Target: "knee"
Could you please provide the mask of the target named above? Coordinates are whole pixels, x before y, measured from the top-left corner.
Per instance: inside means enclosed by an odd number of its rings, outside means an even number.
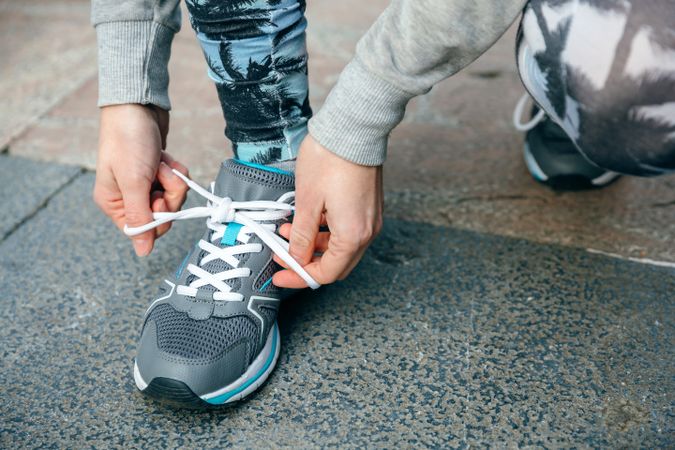
[[[226,41],[266,37],[270,36],[275,40],[278,34],[287,34],[289,30],[301,22],[304,16],[304,0],[279,0],[275,2],[269,2],[265,0],[256,0],[249,2],[232,2],[224,1],[215,6],[210,2],[201,2],[197,0],[186,0],[186,4],[190,17],[190,22],[193,28],[197,33],[211,40]]]
[[[657,175],[675,171],[675,106],[671,103],[654,104],[652,97],[660,89],[674,89],[675,85],[667,87],[663,86],[655,86],[653,82],[645,80],[640,84],[626,77],[600,90],[586,90],[582,93],[574,83],[575,79],[572,75],[568,80],[568,91],[571,97],[568,101],[575,109],[567,112],[576,115],[577,130],[576,143],[587,158],[600,167],[620,173],[642,176]],[[574,98],[582,99],[575,102]]]

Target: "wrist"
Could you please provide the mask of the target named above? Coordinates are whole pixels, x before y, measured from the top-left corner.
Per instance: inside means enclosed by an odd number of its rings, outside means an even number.
[[[101,108],[100,119],[99,144],[102,148],[111,144],[119,152],[132,147],[142,147],[149,151],[161,152],[165,147],[169,124],[169,112],[153,105],[145,105],[133,103],[110,105]]]

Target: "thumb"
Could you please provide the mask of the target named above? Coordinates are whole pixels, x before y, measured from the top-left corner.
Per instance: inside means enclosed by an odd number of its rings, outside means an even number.
[[[303,266],[310,262],[314,252],[315,242],[319,229],[321,217],[321,209],[313,208],[309,205],[301,206],[296,205],[296,211],[294,216],[290,233],[290,245],[289,252],[298,263]]]
[[[143,225],[153,220],[152,212],[150,208],[150,184],[146,186],[140,185],[122,191],[124,205],[126,226],[134,227]],[[150,230],[136,236],[131,237],[134,249],[138,256],[147,256],[151,251],[153,247],[155,236],[155,230]]]
[[[185,182],[172,172],[171,168],[166,163],[162,161],[159,167],[157,178],[164,190],[163,197],[169,211],[175,212],[180,209],[186,198],[188,187]],[[187,170],[184,172],[179,170],[182,174],[187,175]]]

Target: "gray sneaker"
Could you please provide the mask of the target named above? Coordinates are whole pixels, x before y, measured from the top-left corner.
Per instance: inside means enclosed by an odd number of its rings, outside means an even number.
[[[208,207],[194,208],[171,214],[156,214],[157,221],[137,229],[129,229],[128,234],[135,234],[169,220],[202,217],[207,217],[207,229],[200,241],[190,251],[174,275],[164,281],[159,298],[153,301],[146,313],[134,367],[134,376],[137,387],[145,394],[182,407],[198,408],[230,403],[244,398],[262,385],[276,365],[280,347],[280,336],[276,320],[280,302],[286,292],[271,284],[272,276],[280,267],[272,260],[273,251],[288,261],[287,243],[276,234],[279,225],[287,221],[292,213],[294,178],[292,172],[230,160],[224,163],[210,193],[191,183],[192,188],[209,198]]]

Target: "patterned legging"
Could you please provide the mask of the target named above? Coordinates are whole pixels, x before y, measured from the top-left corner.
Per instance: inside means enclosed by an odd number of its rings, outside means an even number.
[[[307,122],[312,114],[308,99],[307,58],[305,39],[306,21],[304,17],[305,2],[296,0],[186,0],[191,23],[201,44],[208,66],[208,74],[215,82],[226,122],[225,135],[232,141],[235,157],[242,160],[263,164],[295,158],[300,143],[307,133]]]

